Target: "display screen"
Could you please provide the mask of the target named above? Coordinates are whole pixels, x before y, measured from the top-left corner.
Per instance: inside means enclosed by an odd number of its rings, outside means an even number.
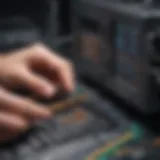
[[[115,40],[115,50],[117,59],[116,64],[116,74],[118,77],[118,78],[122,79],[132,85],[133,88],[138,89],[139,82],[140,66],[140,61],[138,49],[138,32],[137,28],[133,26],[128,24],[119,23],[116,25]]]

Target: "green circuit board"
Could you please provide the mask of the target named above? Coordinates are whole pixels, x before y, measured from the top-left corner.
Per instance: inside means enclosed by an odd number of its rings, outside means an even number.
[[[92,151],[91,155],[87,156],[86,160],[109,160],[109,157],[113,155],[122,147],[129,142],[136,141],[138,141],[143,137],[144,133],[144,132],[141,126],[137,124],[132,124],[129,130],[123,134],[119,137],[106,143],[105,145],[99,148],[93,152]]]

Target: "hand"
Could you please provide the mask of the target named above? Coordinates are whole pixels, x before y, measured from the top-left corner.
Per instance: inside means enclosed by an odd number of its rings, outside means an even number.
[[[42,96],[48,97],[52,96],[56,93],[57,89],[57,85],[62,86],[65,90],[69,92],[74,89],[74,78],[72,65],[67,61],[55,54],[44,46],[40,44],[38,44],[31,47],[16,51],[6,55],[0,58],[0,79],[1,83],[0,92],[0,141],[7,141],[23,132],[31,126],[35,121],[46,118],[50,118],[51,114],[48,109],[41,105],[28,99],[18,95],[12,93],[8,90],[1,87],[15,88],[24,87],[33,93]]]
[[[43,96],[49,97],[56,93],[57,89],[57,87],[61,86],[62,87],[67,91],[71,92],[74,88],[74,78],[73,69],[72,65],[68,61],[57,55],[55,53],[48,49],[44,46],[40,44],[38,44],[28,48],[27,48],[13,52],[4,56],[0,59],[0,81],[6,88],[6,86],[11,88],[23,88],[27,89],[36,94]]]
[[[8,91],[3,88],[0,88],[0,142],[5,142],[17,136],[25,131],[31,127],[34,123],[34,122],[38,121],[42,119],[50,118],[52,115],[50,111],[42,105],[37,103],[36,102],[31,100],[14,94]]]

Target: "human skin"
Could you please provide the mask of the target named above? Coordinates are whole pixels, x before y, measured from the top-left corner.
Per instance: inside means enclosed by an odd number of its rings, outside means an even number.
[[[5,142],[17,136],[23,132],[31,126],[37,120],[49,118],[51,114],[49,110],[41,104],[30,100],[26,97],[21,96],[11,92],[11,90],[21,88],[27,89],[31,93],[35,95],[40,96],[47,98],[54,96],[56,94],[59,84],[66,92],[72,92],[74,89],[74,73],[72,64],[49,49],[42,44],[35,44],[35,45],[8,53],[3,55],[2,53],[0,56],[0,142]]]

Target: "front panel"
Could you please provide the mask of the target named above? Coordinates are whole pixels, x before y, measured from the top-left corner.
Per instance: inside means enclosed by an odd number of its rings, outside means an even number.
[[[97,0],[84,2],[84,0],[79,1],[79,6],[75,6],[75,11],[77,18],[75,33],[76,37],[75,41],[76,43],[76,48],[74,54],[78,54],[86,60],[86,64],[93,64],[83,68],[88,71],[83,75],[87,75],[92,81],[96,77],[106,90],[110,89],[117,95],[124,100],[133,105],[139,110],[146,113],[153,112],[159,110],[158,104],[160,104],[158,100],[157,94],[152,81],[150,71],[152,67],[151,63],[151,59],[154,52],[149,48],[153,48],[147,43],[149,32],[156,32],[153,26],[157,26],[157,22],[159,21],[160,13],[154,3],[150,4],[143,1],[130,2],[114,1],[101,1],[98,6]],[[85,9],[84,13],[81,9]],[[93,77],[88,73],[92,73]],[[157,19],[154,22],[153,19]],[[156,106],[155,103],[155,98],[156,100]]]
[[[119,94],[128,101],[137,105],[141,105],[142,103],[143,90],[143,86],[141,81],[143,78],[143,73],[142,75],[143,69],[145,67],[141,66],[144,65],[142,61],[142,54],[139,47],[140,41],[139,43],[140,37],[140,33],[141,29],[139,23],[135,21],[132,22],[128,19],[115,19],[115,27],[114,44],[115,64],[115,72],[113,80],[113,84],[112,89]]]
[[[96,1],[88,1],[86,2],[82,0],[83,1],[78,1],[78,5],[74,5],[74,11],[75,17],[73,23],[74,21],[74,47],[73,54],[75,55],[74,57],[78,59],[77,61],[80,65],[78,66],[83,67],[83,76],[88,78],[91,80],[97,79],[102,85],[109,77],[110,79],[109,75],[113,72],[113,67],[112,63],[113,59],[112,55],[112,32],[112,23],[110,23],[110,17],[106,15],[104,21],[103,17],[105,13],[105,9],[103,7],[102,3],[104,3],[104,1],[100,1],[99,5]],[[86,62],[84,68],[83,61],[80,60],[82,59]],[[105,30],[107,26],[108,30]]]
[[[157,93],[157,88],[153,82],[151,70],[155,67],[152,64],[152,58],[155,57],[155,49],[159,54],[159,50],[154,45],[158,46],[156,37],[159,35],[158,26],[160,18],[160,13],[157,8],[151,7],[149,11],[148,8],[143,4],[125,3],[119,3],[119,8],[116,7],[116,4],[114,7],[114,2],[110,3],[106,4],[106,14],[112,15],[112,19],[114,22],[114,33],[113,37],[114,46],[113,44],[114,64],[114,75],[111,82],[107,82],[106,85],[120,97],[129,103],[135,106],[135,108],[142,112],[147,113],[151,113],[156,112],[160,110],[159,105],[160,104],[159,97]]]

